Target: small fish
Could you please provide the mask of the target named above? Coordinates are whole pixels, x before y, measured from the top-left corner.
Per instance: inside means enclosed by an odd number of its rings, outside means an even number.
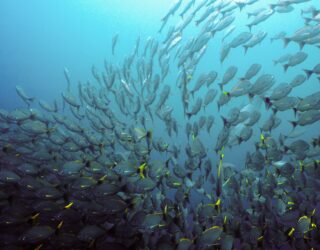
[[[290,83],[291,86],[294,87],[300,86],[302,84],[307,80],[306,76],[302,75],[303,74],[299,74],[295,76]]]
[[[28,106],[28,108],[31,104],[32,103],[34,102],[35,98],[33,97],[29,97],[25,92],[21,86],[17,85],[16,87],[16,91],[17,93],[21,98]]]
[[[289,67],[292,67],[302,63],[303,62],[307,59],[308,56],[309,55],[304,52],[296,52],[298,53],[294,54],[289,58],[288,63],[284,64],[283,66],[285,73]]]
[[[250,31],[251,31],[252,27],[253,26],[254,26],[266,20],[273,14],[274,14],[274,10],[270,9],[265,9],[256,16],[255,16],[254,20],[247,25],[248,26]]]
[[[246,53],[249,47],[250,48],[251,48],[257,45],[258,44],[259,44],[264,40],[267,35],[267,32],[261,31],[253,35],[251,39],[244,45],[243,46],[245,54],[246,54]]]
[[[248,32],[243,32],[239,34],[235,37],[233,39],[229,44],[231,48],[235,48],[243,44],[248,42],[252,37],[253,36],[252,33]]]
[[[230,51],[231,47],[229,44],[226,44],[222,46],[220,52],[220,63],[224,63],[223,62],[226,58],[228,55]]]
[[[270,40],[272,42],[276,40],[280,40],[284,38],[286,36],[286,32],[284,31],[282,31],[278,33],[271,37]]]
[[[239,79],[242,81],[245,80],[251,80],[251,78],[252,78],[258,74],[262,67],[261,64],[255,63],[253,64],[251,64],[251,65],[246,72],[245,76]]]
[[[119,34],[116,34],[112,39],[112,55],[116,54],[115,53],[115,49],[118,42],[119,36]]]
[[[203,102],[201,98],[198,98],[196,101],[196,102],[192,108],[192,110],[191,111],[186,113],[186,114],[188,118],[189,120],[190,118],[190,117],[197,114],[200,110],[202,106],[202,102]]]
[[[235,76],[238,70],[239,69],[235,66],[230,66],[225,72],[223,76],[223,78],[221,83],[219,83],[220,89],[223,90],[223,86],[230,82]]]

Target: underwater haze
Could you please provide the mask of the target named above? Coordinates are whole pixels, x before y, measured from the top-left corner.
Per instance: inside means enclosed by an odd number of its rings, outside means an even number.
[[[36,94],[50,100],[61,94],[61,89],[65,87],[65,82],[63,74],[63,70],[66,66],[78,80],[86,80],[91,73],[91,65],[96,64],[102,67],[104,58],[117,59],[111,56],[111,39],[117,33],[121,34],[118,51],[119,57],[122,57],[129,52],[138,36],[144,39],[151,35],[160,24],[160,20],[163,14],[172,4],[172,0],[154,1],[138,1],[128,0],[125,5],[121,0],[106,1],[102,0],[56,1],[28,1],[15,0],[1,2],[0,15],[1,43],[0,53],[1,57],[0,61],[1,69],[0,73],[1,81],[1,107],[11,108],[23,104],[15,93],[15,85],[20,85]]]
[[[320,249],[320,0],[109,0],[29,1],[0,1],[0,249],[224,249]]]

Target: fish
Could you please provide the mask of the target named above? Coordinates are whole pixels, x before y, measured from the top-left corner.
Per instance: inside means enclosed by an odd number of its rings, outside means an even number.
[[[230,51],[231,47],[229,44],[225,44],[224,47],[223,45],[220,51],[220,63],[224,63],[223,62],[226,58],[228,55]]]
[[[258,8],[256,9],[252,10],[254,11],[247,12],[247,16],[248,18],[257,16],[258,15],[262,12],[267,10],[267,8]]]
[[[296,31],[292,36],[286,37],[283,38],[284,46],[285,47],[287,47],[289,43],[293,41],[299,43],[306,39],[312,38],[313,37],[319,34],[319,25],[313,26],[305,26]],[[302,48],[301,45],[300,48]]]
[[[186,4],[184,8],[179,15],[183,18],[183,17],[185,14],[186,13],[190,10],[193,5],[194,7],[195,1],[196,0],[193,0],[189,1],[187,5]]]
[[[248,80],[241,80],[237,82],[227,94],[232,97],[236,97],[243,96],[249,94],[249,92],[252,86],[251,82]]]
[[[55,100],[53,106],[44,101],[40,100],[39,99],[39,103],[38,101],[40,107],[44,109],[45,111],[52,112],[56,112],[54,113],[58,112],[58,105],[56,101]]]
[[[262,22],[266,20],[273,14],[274,14],[274,10],[272,9],[266,9],[260,12],[259,13],[259,14],[255,16],[254,20],[253,20],[247,25],[250,31],[251,31],[252,27],[253,26],[257,25]]]
[[[253,35],[249,41],[244,45],[243,46],[245,55],[247,52],[248,48],[251,48],[257,45],[258,44],[259,44],[264,40],[267,35],[267,32],[261,31]]]
[[[293,11],[294,11],[294,7],[289,5],[287,6],[280,6],[275,8],[275,11],[279,13],[289,13]]]
[[[240,78],[241,81],[246,80],[250,80],[255,76],[258,74],[262,67],[261,64],[255,63],[251,65],[246,72],[244,77]]]
[[[195,103],[190,112],[186,112],[186,114],[188,118],[189,119],[191,118],[189,117],[196,115],[200,110],[202,106],[202,102],[203,102],[201,98],[197,98],[196,102]]]
[[[318,91],[314,93],[304,97],[298,104],[296,108],[296,110],[302,112],[314,109],[318,109],[318,108],[320,104],[319,98],[320,94],[320,92]]]
[[[274,111],[275,112],[279,111],[283,111],[291,109],[295,112],[297,106],[299,102],[299,98],[291,96],[287,96],[282,98],[281,98],[278,100],[272,101],[271,104]]]
[[[133,36],[125,56],[117,54],[118,34],[111,38],[113,60],[103,60],[103,68],[90,64],[88,81],[80,80],[76,86],[72,85],[76,76],[64,68],[64,76],[68,85],[66,89],[57,89],[60,96],[49,99],[36,92],[19,96],[27,105],[0,109],[0,223],[1,227],[0,248],[9,249],[23,248],[30,249],[153,249],[276,249],[280,248],[297,249],[318,248],[318,211],[316,195],[320,187],[319,176],[320,139],[316,129],[320,120],[320,93],[310,85],[314,76],[319,77],[318,64],[313,62],[312,51],[319,45],[318,8],[304,9],[305,0],[282,0],[256,9],[257,0],[234,1],[224,0],[183,1],[177,0],[164,15],[158,27],[166,33],[149,34],[147,39]],[[272,41],[280,39],[308,47],[302,52],[280,53],[275,44],[267,57],[259,53],[271,43],[265,39],[270,32]],[[292,75],[279,76],[275,67],[267,67],[276,53],[282,55],[274,61],[294,67],[305,61],[309,64]],[[284,22],[278,34],[272,34],[262,23],[275,13]],[[253,47],[261,42],[261,48],[255,50],[254,60],[246,55],[239,62],[228,57],[231,51],[236,54]],[[292,34],[285,26],[292,15],[303,25],[292,23]],[[258,32],[245,32],[246,25],[257,26]],[[226,62],[225,68],[218,67],[216,61]],[[306,53],[306,59],[297,59],[299,53]],[[245,70],[241,77],[236,77],[239,70]],[[221,84],[216,85],[217,78],[221,75]],[[57,105],[62,99],[64,107]],[[308,92],[301,91],[308,86]]]
[[[288,54],[290,53],[286,54],[285,54],[281,56],[277,59],[273,60],[274,65],[277,65],[279,63],[284,63],[288,61],[289,61],[289,60],[292,56],[292,54]]]
[[[275,83],[275,78],[273,75],[269,74],[263,74],[265,75],[261,75],[252,85],[252,86],[249,91],[249,95],[253,96],[256,95],[260,95],[262,94],[272,87]]]
[[[199,90],[202,86],[207,85],[208,88],[213,82],[214,82],[217,77],[217,73],[214,71],[213,71],[206,74],[202,74],[198,79],[195,86],[190,92],[191,95],[193,96],[195,92]]]
[[[271,37],[270,40],[272,42],[276,40],[280,40],[284,38],[285,37],[287,33],[284,31],[282,31],[278,33]]]
[[[112,51],[112,55],[116,54],[115,53],[115,49],[119,38],[119,34],[116,34],[112,39],[112,49],[111,47]]]
[[[14,88],[16,88],[16,91],[17,93],[20,97],[27,105],[28,107],[34,102],[35,98],[33,97],[28,96],[25,92],[21,86],[18,85]]]
[[[205,96],[203,103],[203,107],[206,108],[206,106],[207,106],[211,103],[212,103],[217,94],[217,90],[215,89],[209,89]]]
[[[240,113],[240,109],[238,108],[233,108],[229,111],[228,116],[229,117],[225,117],[221,116],[222,120],[223,120],[224,126],[230,127],[230,125],[234,123],[238,120]]]
[[[301,74],[299,74],[295,76],[290,83],[290,84],[292,87],[296,87],[302,85],[307,79],[307,77]]]
[[[170,86],[166,85],[163,88],[163,89],[161,93],[159,101],[157,105],[158,108],[157,109],[161,108],[164,104],[165,102],[168,98],[171,90]]]
[[[222,149],[228,142],[230,133],[230,128],[229,128],[226,126],[224,126],[222,130],[219,132],[217,141],[215,147],[215,149],[216,153]]]
[[[304,52],[298,52],[296,53],[289,58],[288,63],[284,64],[283,67],[285,72],[287,71],[289,67],[292,67],[297,65],[303,62],[307,59],[308,56],[309,55]]]
[[[227,16],[229,15],[225,16],[224,18],[220,19],[216,26],[215,25],[214,32],[221,31],[228,27],[229,26],[234,22],[235,18],[233,15],[232,15]]]
[[[231,35],[229,34],[232,34],[236,27],[235,25],[230,25],[232,26],[228,26],[230,27],[226,30],[224,35],[222,39],[222,41],[223,43],[225,39],[229,36]]]
[[[229,93],[225,91],[221,93],[217,102],[218,110],[220,110],[220,108],[228,103],[231,99],[231,97]]]
[[[244,126],[241,130],[238,137],[238,144],[242,144],[240,143],[245,142],[249,140],[253,134],[253,130],[252,128],[248,126]]]
[[[208,116],[206,122],[206,129],[209,134],[214,123],[214,116]]]
[[[195,21],[196,26],[197,26],[202,22],[207,19],[210,15],[216,15],[216,16],[220,13],[217,11],[215,11],[215,7],[213,6],[209,6],[211,7],[208,7],[204,13]]]
[[[271,94],[269,98],[269,100],[278,100],[286,96],[290,93],[292,89],[292,85],[291,85],[287,83],[280,83],[273,89]]]
[[[249,32],[243,32],[239,34],[235,37],[233,39],[229,44],[231,48],[235,48],[241,45],[246,43],[252,38],[253,34]]]
[[[214,244],[220,237],[222,233],[222,228],[218,226],[214,226],[210,228],[209,228],[202,232],[199,239],[199,247],[207,247]]]
[[[305,74],[306,72],[307,79],[309,79],[313,73],[314,74],[320,75],[320,64],[316,64],[318,65],[315,65],[313,69],[309,70],[311,69],[307,70],[309,69],[304,69]]]
[[[223,90],[223,86],[231,81],[235,76],[238,70],[239,69],[235,66],[230,66],[225,72],[223,76],[222,82],[220,83],[219,84],[221,90]]]

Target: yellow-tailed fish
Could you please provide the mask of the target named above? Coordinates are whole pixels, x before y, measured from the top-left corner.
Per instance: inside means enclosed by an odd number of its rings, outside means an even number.
[[[34,250],[40,250],[42,248],[43,244],[42,242],[41,244],[37,246]]]
[[[288,231],[288,236],[291,237],[292,237],[293,233],[294,233],[295,229],[293,226],[289,232]]]
[[[142,179],[146,178],[145,177],[144,172],[146,165],[146,163],[144,163],[140,165],[139,168],[139,174]]]
[[[74,203],[73,201],[72,201],[63,208],[67,209],[71,208]]]
[[[63,221],[62,221],[57,225],[57,229],[60,230],[61,229],[63,225]]]

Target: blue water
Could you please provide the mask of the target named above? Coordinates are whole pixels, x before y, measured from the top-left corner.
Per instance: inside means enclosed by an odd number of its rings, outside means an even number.
[[[149,35],[153,36],[160,25],[160,19],[173,2],[168,0],[156,1],[138,1],[130,0],[125,3],[119,0],[105,1],[99,0],[43,1],[29,0],[0,1],[0,29],[1,33],[0,60],[0,100],[0,107],[9,108],[24,105],[15,93],[15,85],[21,85],[27,91],[44,100],[56,98],[66,86],[63,71],[64,67],[68,67],[72,79],[75,83],[79,80],[84,81],[91,78],[91,67],[94,63],[102,71],[104,58],[111,59],[115,62],[123,59],[124,55],[132,49],[138,35],[144,41]],[[117,57],[111,57],[111,38],[119,32],[119,43],[117,47]]]
[[[106,1],[101,0],[35,1],[10,0],[0,2],[0,108],[9,109],[26,106],[17,95],[15,89],[15,85],[21,85],[28,94],[40,99],[50,101],[61,98],[61,92],[67,88],[63,73],[64,67],[68,68],[74,88],[78,81],[84,82],[88,80],[93,81],[91,70],[93,64],[102,72],[104,59],[120,66],[124,57],[132,52],[137,37],[141,37],[141,44],[144,45],[149,36],[161,41],[165,37],[168,27],[175,25],[181,21],[180,16],[171,17],[162,34],[158,33],[162,18],[172,5],[174,1],[168,0],[130,0],[122,1],[118,0]],[[284,49],[282,41],[269,42],[269,38],[281,31],[286,31],[288,35],[304,25],[303,20],[300,16],[300,9],[312,5],[319,7],[319,1],[315,0],[295,6],[294,12],[282,14],[276,13],[266,21],[252,28],[252,32],[263,30],[268,32],[267,38],[259,45],[249,50],[245,57],[242,48],[233,49],[222,65],[219,61],[221,42],[224,32],[219,32],[209,43],[208,48],[192,79],[197,79],[199,74],[211,70],[216,70],[220,74],[215,84],[221,80],[222,75],[230,65],[235,65],[239,68],[237,76],[242,76],[252,63],[261,63],[263,67],[261,73],[270,73],[275,75],[277,83],[288,82],[304,68],[312,68],[319,60],[319,49],[306,45],[303,51],[309,55],[307,60],[302,64],[290,69],[285,73],[280,65],[274,66],[272,60],[277,58],[286,53],[293,53],[299,50],[298,45],[293,43]],[[185,120],[182,113],[180,95],[176,85],[176,81],[178,74],[177,68],[171,67],[169,74],[165,81],[172,89],[169,105],[175,106],[175,114],[178,119],[181,133],[177,139],[163,137],[178,144],[186,144],[184,133],[185,127]],[[244,97],[231,102],[218,112],[216,105],[212,103],[206,114],[215,114],[216,120],[212,135],[199,134],[205,142],[209,151],[214,148],[216,137],[222,126],[220,115],[226,114],[231,107],[248,104],[248,99]],[[236,30],[225,40],[229,42],[236,34],[249,29],[245,26],[248,22],[245,12],[276,2],[274,1],[260,1],[254,5],[247,7],[240,13],[237,9]],[[309,81],[294,89],[291,94],[302,97],[319,90],[319,83],[314,75]],[[243,158],[248,149],[254,148],[252,143],[247,142],[226,155],[227,161],[238,162],[239,157]],[[281,112],[282,124],[274,133],[286,132],[291,129],[289,120],[294,120],[292,111]],[[199,34],[200,28],[195,26],[193,21],[186,30],[183,36],[183,43]],[[309,126],[305,135],[308,139],[315,135],[319,128],[319,122]],[[111,53],[111,41],[114,34],[119,34],[119,39],[114,57]],[[160,125],[155,125],[156,137],[167,136],[161,132],[165,128]],[[264,111],[260,124],[264,122],[271,112]],[[252,138],[259,138],[260,132],[256,129]],[[199,97],[205,94],[205,88],[198,93]]]
[[[70,115],[68,109],[62,110],[62,100],[61,93],[68,88],[64,73],[65,68],[70,72],[71,90],[76,94],[78,82],[84,83],[88,82],[99,87],[92,75],[93,65],[99,73],[105,70],[104,61],[122,69],[123,61],[133,52],[138,36],[140,40],[139,57],[150,37],[159,42],[159,49],[163,46],[162,42],[171,26],[175,26],[184,20],[178,15],[188,1],[184,1],[175,15],[170,17],[162,33],[158,33],[162,20],[175,1],[171,0],[30,0],[0,0],[0,109],[10,110],[27,107],[17,94],[15,86],[20,85],[28,95],[51,103],[57,99],[60,111]],[[279,0],[260,0],[252,6],[247,6],[242,12],[235,10],[235,30],[225,41],[221,42],[226,30],[219,32],[210,41],[207,49],[196,70],[188,87],[189,92],[201,74],[214,70],[218,72],[218,77],[211,87],[219,89],[218,85],[228,67],[232,65],[239,67],[235,80],[243,76],[252,63],[258,63],[263,66],[258,75],[273,74],[276,79],[276,85],[284,82],[289,83],[297,74],[304,74],[303,69],[311,69],[319,63],[320,51],[318,47],[306,45],[302,50],[309,55],[307,60],[296,66],[291,68],[285,73],[281,64],[274,65],[272,61],[285,54],[299,52],[299,46],[295,43],[290,43],[285,49],[281,39],[270,43],[270,38],[284,30],[290,36],[305,25],[299,11],[312,5],[320,9],[320,0],[313,0],[294,6],[294,11],[287,13],[275,13],[265,21],[252,28],[252,34],[265,30],[268,34],[261,44],[249,49],[245,56],[242,46],[232,50],[222,64],[219,59],[221,47],[243,31],[248,31],[247,25],[252,19],[248,19],[246,12],[277,2]],[[180,134],[169,136],[163,121],[155,117],[153,124],[148,117],[147,128],[152,130],[154,141],[161,140],[171,146],[175,145],[181,150],[177,161],[182,167],[187,159],[185,149],[192,140],[186,136],[185,127],[187,122],[194,123],[202,115],[215,117],[215,122],[209,135],[204,127],[198,136],[205,146],[207,155],[213,166],[211,174],[216,176],[219,156],[215,151],[217,137],[223,126],[221,116],[226,117],[232,107],[243,107],[251,102],[247,96],[233,99],[219,110],[216,104],[220,94],[219,90],[214,102],[188,121],[184,115],[181,102],[181,90],[176,86],[180,74],[175,57],[177,47],[170,54],[169,73],[158,90],[159,95],[164,85],[171,86],[170,96],[166,104],[173,108],[172,118],[176,118]],[[251,139],[237,146],[224,149],[224,163],[231,163],[238,169],[244,169],[246,153],[255,151],[255,142],[259,142],[261,133],[260,128],[272,113],[261,104],[262,116],[258,124],[254,125],[254,131]],[[270,133],[276,141],[280,134],[288,134],[292,129],[290,122],[296,120],[292,110],[278,112],[276,116],[282,120],[281,125]],[[289,96],[304,97],[319,90],[320,83],[315,74],[303,84],[293,89]],[[211,182],[207,180],[203,187],[213,198],[209,200],[192,189],[189,207],[196,208],[202,200],[206,203],[215,203],[221,196],[213,191]],[[194,21],[202,15],[203,8],[183,32],[181,47],[200,34],[203,24],[196,26]],[[311,125],[295,128],[304,132],[300,138],[309,142],[314,138],[319,136],[320,122],[318,121]],[[128,128],[135,126],[142,127],[132,117],[121,114],[112,95],[110,108]],[[150,160],[168,160],[170,152],[160,153],[153,149]],[[199,97],[204,97],[208,88],[203,87],[190,100],[189,111]],[[111,49],[112,40],[115,35],[119,37],[114,56]],[[169,189],[163,194],[174,201],[175,189]],[[299,173],[299,164],[291,153],[289,160]],[[308,207],[305,211],[297,205],[300,217],[315,207]],[[154,72],[160,73],[157,53],[155,57]],[[305,203],[309,201],[307,195],[311,189],[301,191]],[[196,169],[193,173],[193,182],[201,173],[201,169]],[[224,86],[225,91],[230,90],[236,80]],[[88,121],[84,121],[80,126],[91,129]],[[79,154],[70,153],[72,160],[78,160]],[[124,151],[121,146],[116,145],[115,153]],[[136,60],[131,68],[136,78]],[[245,197],[244,206],[249,206],[250,199]],[[275,202],[283,198],[267,194],[271,196]],[[31,107],[40,109],[36,101]],[[230,209],[234,206],[223,200]],[[202,0],[197,0],[193,10]],[[154,213],[160,206],[152,208]],[[192,232],[184,232],[189,237]],[[189,219],[193,216],[191,208]],[[283,159],[287,160],[288,156],[284,155]],[[266,184],[268,179],[260,182]],[[170,172],[173,165],[170,161]],[[271,90],[264,95],[269,96]],[[274,222],[266,226],[272,227]],[[143,108],[139,115],[145,112]]]

